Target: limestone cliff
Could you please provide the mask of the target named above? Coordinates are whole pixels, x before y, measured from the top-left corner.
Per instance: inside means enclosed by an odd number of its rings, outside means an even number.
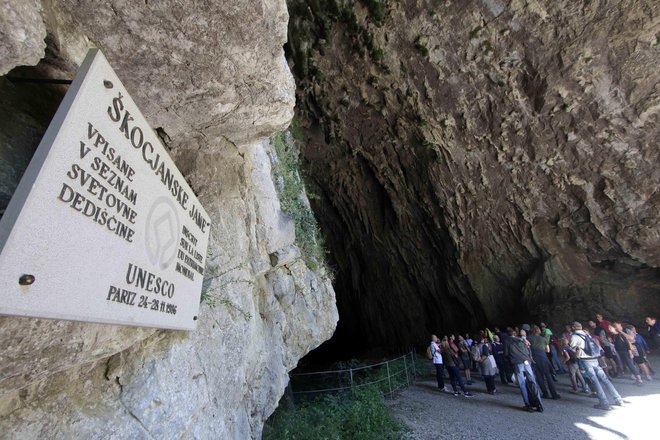
[[[213,225],[198,329],[192,333],[12,317],[0,317],[0,438],[119,438],[259,438],[264,420],[272,413],[299,358],[331,336],[338,319],[333,289],[324,269],[310,270],[297,249],[293,221],[282,212],[270,167],[278,158],[266,137],[286,128],[293,114],[295,86],[283,54],[288,16],[284,0],[182,1],[145,1],[3,0],[0,4],[0,73],[17,77],[72,78],[88,47],[100,47],[211,216]],[[65,91],[65,86],[29,85],[1,77],[0,94],[3,100],[0,136],[0,172],[3,208]],[[36,67],[10,69],[39,62]]]
[[[313,205],[325,231],[338,276],[336,286],[341,317],[336,340],[343,347],[358,340],[359,344],[397,347],[425,340],[429,330],[470,329],[479,324],[515,322],[523,316],[551,320],[559,324],[597,312],[638,321],[644,312],[660,312],[660,236],[659,219],[660,5],[657,1],[419,0],[380,0],[344,1],[288,0],[291,16],[288,54],[299,81],[298,112],[307,138],[303,152],[306,172],[318,198]]]

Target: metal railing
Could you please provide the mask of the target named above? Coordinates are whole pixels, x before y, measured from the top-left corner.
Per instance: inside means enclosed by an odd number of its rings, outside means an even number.
[[[290,374],[289,386],[287,392],[292,397],[303,398],[324,393],[334,393],[349,392],[353,393],[361,388],[371,386],[377,387],[385,397],[391,396],[397,391],[408,387],[416,380],[418,367],[415,351],[396,358],[370,365],[316,372]]]

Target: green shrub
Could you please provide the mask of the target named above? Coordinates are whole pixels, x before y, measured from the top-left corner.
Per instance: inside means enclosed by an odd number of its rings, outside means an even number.
[[[403,431],[402,427],[394,418],[384,404],[384,400],[379,391],[372,388],[368,388],[359,392],[348,407],[342,431],[345,439],[361,439],[366,440],[397,439],[402,437]]]
[[[273,167],[273,171],[282,211],[291,217],[295,224],[295,230],[296,242],[308,267],[315,272],[324,262],[325,252],[318,224],[305,197],[305,189],[300,173],[299,153],[294,138],[303,138],[298,125],[294,125],[290,130],[292,136],[288,136],[285,132],[278,133],[270,139],[277,153],[278,161]]]
[[[374,21],[377,25],[381,25],[383,21],[387,14],[385,0],[362,0],[362,3],[366,6],[369,11],[370,15],[373,17]]]
[[[374,387],[356,390],[354,394],[348,393],[331,395],[327,394],[313,401],[300,404],[294,409],[286,409],[281,405],[266,423],[263,434],[263,440],[319,440],[323,439],[342,440],[360,439],[365,440],[376,440],[399,439],[404,436],[404,428],[392,415],[384,404],[384,399],[379,391]]]
[[[296,119],[293,119],[290,125],[288,130],[295,140],[302,143],[303,137],[302,131]]]
[[[482,26],[477,26],[470,31],[469,36],[470,39],[473,39],[477,37],[483,28]]]
[[[428,57],[429,55],[429,50],[423,42],[422,43],[421,37],[418,37],[415,41],[415,47],[424,57]]]
[[[371,53],[373,60],[378,63],[383,60],[383,50],[380,48],[374,48],[374,49]]]
[[[407,357],[389,361],[387,365],[368,366],[356,359],[334,363],[331,367],[331,373],[316,375],[295,375],[291,377],[291,387],[297,391],[305,391],[295,399],[300,401],[294,408],[291,404],[291,397],[284,397],[277,409],[264,426],[264,440],[272,440],[361,439],[367,440],[396,439],[406,438],[407,429],[395,419],[385,405],[383,396],[394,390],[403,388],[411,383],[413,371],[421,372],[428,368],[428,362],[425,357]],[[345,387],[342,391],[323,391]],[[313,390],[319,390],[315,397]],[[352,374],[347,371],[350,367]]]

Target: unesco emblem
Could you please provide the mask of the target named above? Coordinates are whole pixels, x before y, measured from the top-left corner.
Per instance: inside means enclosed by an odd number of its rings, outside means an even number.
[[[146,219],[145,236],[145,242],[147,254],[151,263],[161,269],[166,269],[174,262],[176,255],[179,233],[181,227],[176,207],[170,198],[166,197],[160,197],[153,204]]]

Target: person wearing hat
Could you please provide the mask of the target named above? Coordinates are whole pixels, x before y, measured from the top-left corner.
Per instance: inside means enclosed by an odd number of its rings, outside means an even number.
[[[599,364],[598,359],[600,353],[587,354],[587,346],[588,342],[592,337],[582,330],[582,324],[576,321],[572,323],[573,334],[570,342],[570,346],[574,351],[579,361],[582,361],[589,376],[592,381],[592,391],[595,390],[597,394],[599,402],[594,408],[605,410],[611,410],[609,401],[603,389],[605,387],[616,405],[623,406],[623,400]]]

